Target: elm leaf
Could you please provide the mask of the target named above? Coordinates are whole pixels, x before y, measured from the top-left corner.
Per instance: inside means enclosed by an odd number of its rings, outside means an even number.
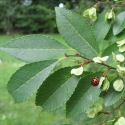
[[[67,102],[73,93],[78,83],[79,79],[79,77],[75,76],[70,74],[70,72],[72,68],[70,67],[66,68],[64,68],[57,71],[50,75],[43,83],[38,90],[36,98],[36,105],[42,106],[43,110],[47,110],[47,111],[56,109],[57,108],[61,106]]]
[[[105,22],[105,17],[106,11],[105,11],[103,12],[102,12],[94,23],[92,27],[94,31],[95,36],[98,43],[100,43],[103,39],[104,41],[104,39],[106,36],[111,26],[111,21],[107,21],[107,19]]]
[[[0,50],[2,50],[8,53],[12,56],[16,58],[25,62],[32,62],[48,60],[58,59],[68,51],[70,51],[70,49],[64,46],[64,45],[57,41],[49,37],[41,35],[37,35],[33,34],[35,35],[29,35],[16,39],[12,40],[12,41],[1,46],[0,45]]]
[[[18,103],[22,102],[29,98],[33,93],[37,91],[37,90],[45,79],[47,78],[50,73],[57,63],[57,60],[51,60],[47,61],[43,61],[27,64],[22,67],[13,74],[8,83],[7,87],[8,91],[12,96],[13,97],[15,102]]]
[[[113,25],[113,31],[114,35],[116,35],[120,33],[124,28],[125,30],[125,11],[122,12],[117,15],[117,16],[115,21]]]
[[[64,8],[60,8],[56,7],[55,12],[56,10],[56,16],[57,24],[60,34],[62,35],[64,39],[67,43],[69,45],[74,49],[76,50],[83,55],[91,58],[97,56],[99,54],[99,50],[98,45],[95,38],[91,28],[83,17],[72,11],[68,10]]]
[[[75,91],[71,97],[68,101],[66,105],[66,112],[67,116],[75,116],[73,115],[78,114],[85,111],[91,107],[99,96],[101,91],[99,87],[97,86],[92,86],[91,83],[92,78],[96,76],[99,77],[100,77],[102,73],[100,72],[94,72],[96,73],[92,73],[83,77],[79,82],[75,90]]]

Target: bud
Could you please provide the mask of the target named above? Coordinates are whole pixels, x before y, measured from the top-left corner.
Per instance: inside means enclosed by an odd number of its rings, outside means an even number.
[[[112,19],[116,20],[115,19],[115,14],[111,9],[111,11],[106,13],[105,18],[105,20]]]
[[[125,125],[125,118],[124,117],[120,117],[116,123],[113,125]]]
[[[88,17],[93,21],[95,21],[97,18],[96,12],[96,8],[92,7],[93,8],[90,8],[84,11],[83,15],[84,17]]]
[[[100,58],[102,57],[94,57],[93,60],[95,63],[102,63],[106,61],[109,57],[110,56],[106,56],[104,57]]]
[[[118,62],[123,62],[125,59],[123,55],[121,54],[119,54],[115,55],[112,51],[113,59]]]
[[[117,91],[122,91],[124,87],[124,84],[122,80],[120,79],[118,80],[116,80],[113,84],[113,88]]]
[[[81,66],[82,67],[72,69],[71,72],[71,74],[73,74],[77,76],[81,75],[83,72],[83,67]]]
[[[125,67],[122,67],[119,65],[118,64],[116,70],[120,73],[125,73]]]
[[[107,79],[107,77],[104,81],[103,85],[102,86],[102,91],[107,91],[109,89],[110,83]]]

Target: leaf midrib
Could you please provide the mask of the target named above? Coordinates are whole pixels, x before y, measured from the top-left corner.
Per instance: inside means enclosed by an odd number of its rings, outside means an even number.
[[[87,88],[87,90],[84,94],[82,97],[81,95],[81,98],[77,101],[75,102],[77,102],[71,110],[69,114],[71,114],[72,111],[76,106],[82,98],[86,96],[84,95],[90,90],[91,86],[90,86],[88,90]],[[75,113],[75,114],[79,114],[77,113],[79,112]]]
[[[37,73],[35,76],[31,77],[31,79],[30,79],[23,84],[17,89],[12,93],[11,94],[13,95],[21,88],[31,80],[38,75],[47,68],[55,63],[54,61],[54,63],[48,66],[43,70]]]
[[[62,13],[63,17],[67,19],[68,22],[71,26],[82,39],[84,42],[85,40],[86,45],[87,43],[89,47],[90,46],[90,47],[91,48],[92,48],[93,51],[94,49],[95,52],[96,53],[97,53],[98,56],[98,52],[95,51],[94,47],[93,49],[90,45],[90,43],[89,45],[88,43],[82,36],[75,28],[75,27],[72,26],[70,22],[64,15],[61,11],[60,12]],[[66,21],[66,20],[65,19],[65,21]],[[92,33],[92,35],[93,35],[93,34]]]
[[[72,75],[65,83],[64,81],[64,85],[63,83],[51,96],[42,104],[42,106],[46,104],[47,102],[48,101],[61,89],[65,84],[67,82],[72,78],[74,77]]]
[[[49,49],[43,49],[31,48],[2,48],[5,49],[12,49],[16,50],[14,49],[23,50],[73,50],[71,49],[58,49],[60,48],[56,49],[55,48],[51,49],[53,48]],[[0,47],[0,49],[1,49],[1,48]]]
[[[124,21],[125,23],[125,16],[119,27],[118,28],[117,33],[116,31],[116,35],[123,24]]]

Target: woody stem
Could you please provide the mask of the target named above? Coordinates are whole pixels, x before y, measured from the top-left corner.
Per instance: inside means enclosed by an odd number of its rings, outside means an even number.
[[[80,57],[84,59],[89,60],[89,64],[91,62],[95,62],[94,61],[90,59],[79,54],[71,55],[65,54],[66,57]],[[104,63],[97,63],[97,64],[105,66],[109,68],[109,69],[113,69],[116,70],[116,68],[111,66]]]

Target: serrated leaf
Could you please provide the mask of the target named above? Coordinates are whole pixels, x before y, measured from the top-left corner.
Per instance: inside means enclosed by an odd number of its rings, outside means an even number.
[[[104,105],[106,106],[110,106],[117,102],[117,100],[118,102],[120,98],[121,98],[124,91],[124,90],[120,92],[118,92],[112,89],[111,91],[111,88],[108,92],[108,93],[104,98]]]
[[[112,44],[105,49],[102,54],[102,56],[106,56],[112,54],[112,52],[114,52],[118,50],[118,47],[116,43]]]
[[[108,89],[107,93],[104,98],[104,105],[106,106],[110,106],[117,102],[118,100],[119,102],[119,100],[122,96],[125,90],[125,89],[120,92],[119,92],[115,90],[114,90],[113,86],[111,86],[109,90]],[[115,83],[113,82],[117,79],[115,78],[110,84],[111,85],[113,84],[111,83]]]
[[[13,97],[15,102],[18,103],[19,103],[26,100],[27,99],[35,92],[36,92],[36,91],[42,83],[48,76],[57,63],[57,61],[55,60],[51,60],[47,61],[44,61],[32,63],[30,64],[26,64],[26,65],[22,67],[13,74],[8,83],[7,88],[9,92],[12,96]]]
[[[93,28],[96,39],[96,40],[99,44],[106,36],[111,26],[111,21],[105,21],[105,17],[106,11],[102,12],[94,23],[92,27]]]
[[[100,90],[98,86],[92,86],[91,83],[91,79],[96,76],[99,77],[101,77],[99,76],[103,73],[97,72],[95,73],[94,73],[87,75],[81,79],[75,90],[75,91],[71,97],[68,101],[66,105],[66,112],[67,116],[75,116],[73,115],[78,114],[82,112],[83,112],[91,107],[98,97],[99,96],[101,91]]]
[[[53,110],[61,106],[66,103],[67,99],[68,101],[69,99],[73,93],[76,87],[79,80],[79,77],[75,76],[70,74],[70,72],[72,68],[70,67],[71,68],[67,67],[69,68],[64,68],[57,71],[48,77],[40,87],[37,93],[36,100],[36,105],[38,105],[42,106],[43,110]]]
[[[112,30],[111,28],[107,35],[105,39],[111,43],[111,44],[123,39],[125,39],[125,29],[116,36],[114,35]]]
[[[120,33],[124,28],[125,30],[125,11],[122,12],[117,15],[117,16],[115,21],[113,25],[113,31],[114,35],[116,35]]]
[[[20,60],[27,62],[33,62],[46,60],[50,60],[57,59],[65,53],[70,50],[71,49],[69,49],[57,41],[46,36],[38,35],[27,35],[27,36],[13,40],[12,41],[1,46],[0,45],[0,50],[2,50],[8,53],[12,56]]]
[[[56,16],[57,24],[59,31],[63,37],[64,39],[69,45],[80,53],[87,57],[94,57],[98,55],[99,51],[98,46],[96,42],[96,40],[94,36],[91,28],[87,23],[85,19],[76,13],[63,8],[60,8],[56,7]]]

